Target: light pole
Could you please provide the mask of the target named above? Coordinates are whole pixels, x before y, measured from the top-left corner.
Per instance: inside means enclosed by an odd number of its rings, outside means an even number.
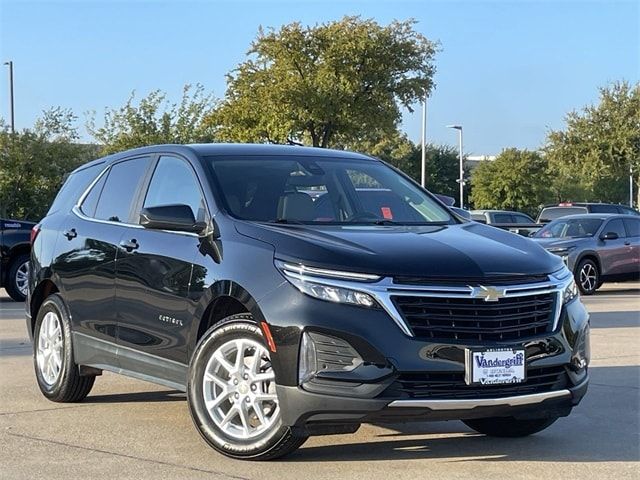
[[[14,105],[14,94],[13,73],[13,61],[9,61],[3,63],[9,67],[9,81],[10,103],[10,111],[11,133],[15,133],[15,128]]]
[[[629,205],[632,209],[633,207],[633,166],[634,165],[630,164],[629,179]]]
[[[426,184],[426,128],[427,106],[427,96],[426,93],[423,101],[422,116],[421,144],[422,145],[421,156],[421,184],[423,188]]]
[[[465,183],[464,178],[463,153],[463,127],[460,125],[447,125],[447,128],[450,128],[458,130],[459,136],[459,178],[457,181],[459,184],[459,207],[464,209],[464,187]]]

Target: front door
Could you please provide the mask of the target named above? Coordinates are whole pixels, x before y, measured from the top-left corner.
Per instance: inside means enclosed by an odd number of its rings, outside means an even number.
[[[599,250],[602,266],[602,274],[608,276],[624,275],[629,273],[629,262],[628,258],[629,252],[629,246],[626,236],[626,232],[622,218],[617,218],[609,220],[602,230],[602,234],[612,233],[616,233],[619,238],[612,240],[600,240],[601,244]]]
[[[120,355],[121,368],[145,374],[172,384],[182,385],[186,380],[186,365],[188,361],[187,339],[192,317],[188,295],[193,266],[200,244],[200,238],[193,233],[164,231],[147,229],[138,226],[129,228],[121,244],[117,265],[116,282],[116,309],[118,316]],[[156,164],[144,198],[140,203],[141,208],[178,204],[190,205],[196,220],[206,221],[208,216],[201,187],[190,164],[184,159],[173,156],[160,156]]]

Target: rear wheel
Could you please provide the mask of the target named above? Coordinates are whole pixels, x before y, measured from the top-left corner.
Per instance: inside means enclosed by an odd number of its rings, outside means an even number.
[[[34,362],[37,381],[41,392],[49,399],[56,402],[78,402],[86,397],[94,384],[95,376],[80,376],[78,365],[74,364],[71,336],[71,327],[68,314],[62,298],[57,294],[53,294],[46,299],[38,312],[34,335]]]
[[[226,318],[219,325],[206,332],[196,348],[190,365],[188,389],[188,402],[191,415],[198,430],[207,443],[220,452],[230,457],[244,459],[266,460],[281,457],[295,450],[307,439],[306,435],[282,424],[279,403],[275,387],[275,374],[271,365],[270,354],[259,327],[253,323],[250,314],[238,314]]]
[[[489,436],[500,437],[522,437],[534,434],[545,429],[555,422],[560,417],[552,417],[537,419],[524,420],[511,417],[496,417],[494,418],[488,418],[468,420],[463,421],[467,426],[478,432]]]
[[[602,283],[601,283],[599,270],[597,265],[592,259],[585,259],[580,262],[576,271],[575,278],[581,293],[585,295],[591,295],[595,293]]]
[[[7,292],[12,299],[19,302],[24,301],[27,295],[28,287],[29,263],[30,258],[28,254],[20,254],[12,261],[8,270],[8,275],[6,289]]]

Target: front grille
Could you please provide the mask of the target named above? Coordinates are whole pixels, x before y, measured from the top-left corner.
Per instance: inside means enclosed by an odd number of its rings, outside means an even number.
[[[458,298],[403,296],[393,296],[392,299],[398,310],[417,338],[432,339],[445,339],[483,341],[515,340],[543,334],[551,329],[555,309],[556,297],[553,293],[545,293],[520,297],[510,297],[502,298],[495,302],[489,302],[476,298]]]
[[[475,278],[473,277],[458,278],[444,277],[428,277],[406,276],[394,276],[393,283],[397,285],[417,285],[456,286],[476,286],[489,284],[505,286],[510,285],[519,285],[533,283],[545,282],[549,280],[549,275],[511,275],[489,276]]]
[[[565,368],[561,366],[556,367],[534,368],[527,369],[527,377],[525,382],[517,384],[493,385],[466,385],[464,372],[450,373],[446,372],[411,374],[402,374],[381,395],[386,398],[405,399],[457,399],[480,398],[495,398],[549,392],[566,388],[568,384],[567,376]]]

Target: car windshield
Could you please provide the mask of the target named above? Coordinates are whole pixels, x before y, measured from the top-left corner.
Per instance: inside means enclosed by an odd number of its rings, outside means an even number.
[[[235,218],[263,222],[317,224],[395,224],[412,225],[456,223],[444,207],[424,191],[380,161],[343,158],[311,157],[240,156],[236,157],[207,157],[212,165],[227,209]]]
[[[577,219],[560,219],[550,223],[536,233],[534,237],[543,238],[573,238],[590,237],[594,236],[602,224],[603,220],[595,218],[581,218]]]

